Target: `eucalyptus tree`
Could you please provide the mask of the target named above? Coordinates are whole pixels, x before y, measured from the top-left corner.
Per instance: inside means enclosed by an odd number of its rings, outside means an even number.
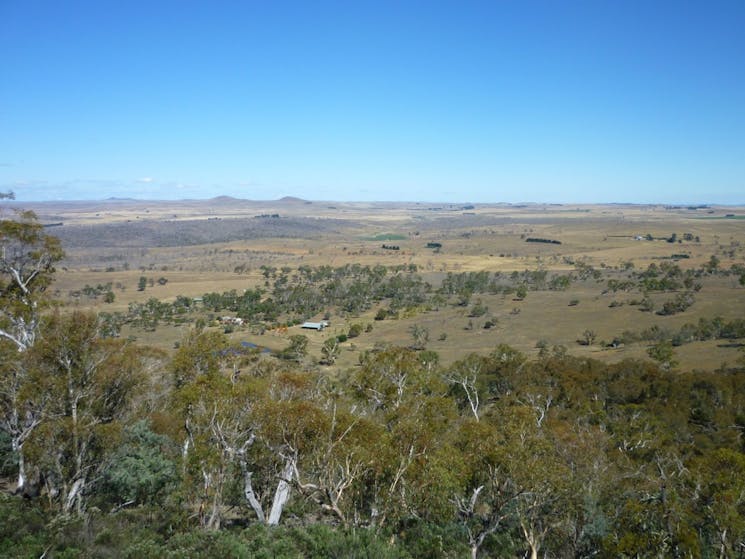
[[[341,351],[340,343],[338,337],[333,336],[324,341],[321,349],[322,359],[320,364],[333,365],[338,357]]]
[[[68,314],[55,313],[45,319],[42,329],[43,335],[30,353],[30,366],[39,390],[48,393],[47,418],[29,439],[28,455],[42,472],[47,494],[63,513],[83,513],[88,496],[104,474],[107,456],[117,448],[124,427],[133,420],[135,397],[140,390],[145,391],[143,353],[127,342],[102,337],[96,314],[77,312]]]
[[[15,491],[20,493],[26,490],[28,481],[27,464],[24,448],[25,444],[44,419],[49,397],[48,391],[42,390],[33,375],[29,375],[27,351],[20,354],[8,342],[0,344],[0,430],[4,431],[8,436],[13,457],[17,471]]]
[[[443,510],[448,509],[450,492],[461,483],[457,476],[459,456],[452,448],[449,433],[457,415],[456,403],[446,395],[448,388],[438,370],[432,367],[430,357],[406,348],[391,348],[368,356],[360,367],[351,372],[347,382],[356,401],[356,413],[385,427],[376,445],[375,474],[369,485],[368,514],[370,525],[383,526],[404,518],[442,517]]]
[[[17,461],[18,471],[16,491],[24,491],[27,481],[24,448],[25,443],[42,422],[46,399],[45,395],[34,388],[30,382],[25,353],[32,347],[37,338],[46,290],[53,280],[54,266],[64,255],[58,239],[45,233],[35,214],[29,211],[16,211],[12,217],[1,216],[0,221],[0,350],[2,357],[0,368],[0,427],[10,438],[11,446]],[[14,198],[12,193],[0,194],[0,198]]]
[[[20,353],[33,345],[37,335],[44,292],[52,282],[55,270],[54,265],[65,256],[58,239],[44,233],[44,229],[33,212],[27,211],[17,211],[13,219],[0,219],[0,337],[10,341]]]
[[[316,404],[316,375],[294,369],[294,364],[249,355],[238,371],[231,365],[233,350],[222,333],[194,331],[187,336],[174,356],[171,367],[176,385],[172,401],[172,412],[183,426],[181,430],[184,490],[199,512],[200,525],[208,529],[219,529],[226,505],[235,504],[231,490],[240,485],[244,503],[261,523],[275,525],[280,523],[283,510],[314,452],[319,433],[329,432],[327,413]]]

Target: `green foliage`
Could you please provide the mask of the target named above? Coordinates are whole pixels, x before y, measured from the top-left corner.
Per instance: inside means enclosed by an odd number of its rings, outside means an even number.
[[[13,450],[10,436],[6,431],[0,430],[0,476],[5,477],[13,476],[17,474],[18,454]]]
[[[173,375],[176,388],[180,387],[201,375],[215,375],[219,372],[221,352],[227,348],[227,339],[224,334],[194,329],[187,334],[180,344],[170,364],[170,369]]]
[[[440,288],[440,292],[451,295],[456,294],[463,294],[484,293],[488,291],[490,287],[490,276],[488,272],[483,271],[481,272],[465,272],[460,274],[456,274],[449,272],[443,280]]]
[[[527,295],[527,286],[523,284],[523,285],[518,286],[515,292],[515,295],[516,299],[521,300],[525,299]]]
[[[525,241],[531,243],[538,243],[555,244],[560,245],[561,243],[560,241],[551,239],[537,238],[529,237],[525,239]]]
[[[709,261],[704,265],[704,269],[711,274],[716,273],[719,268],[721,262],[719,258],[715,255],[711,255]]]
[[[674,298],[663,303],[663,305],[661,309],[657,311],[657,314],[663,316],[676,314],[687,310],[694,302],[693,294],[689,292],[678,293]]]
[[[413,339],[413,343],[412,348],[417,350],[421,350],[425,348],[429,340],[429,332],[428,328],[415,324],[408,329]]]
[[[10,496],[3,492],[0,496],[0,548],[4,557],[15,558],[40,557],[43,553],[45,548],[46,518],[41,508],[25,501],[21,498]]]
[[[664,370],[668,370],[673,368],[678,364],[674,357],[674,350],[671,342],[667,341],[661,341],[647,349],[647,352],[650,357],[659,363]]]
[[[161,552],[165,551],[166,557],[176,559],[210,559],[216,557],[227,557],[239,559],[248,559],[252,557],[248,547],[239,536],[230,532],[191,532],[182,534],[178,534],[168,540]],[[157,551],[153,548],[152,552]]]
[[[299,552],[302,557],[313,559],[323,559],[333,557],[343,557],[349,559],[363,559],[373,557],[383,559],[405,559],[411,556],[405,550],[387,542],[385,538],[371,530],[361,529],[350,531],[337,530],[325,525],[316,524],[301,530],[294,530],[286,534],[285,538],[295,541]]]
[[[488,312],[488,308],[479,298],[470,310],[468,316],[471,317],[480,317],[484,315]]]
[[[337,383],[289,364],[272,368],[260,360],[247,362],[245,372],[233,378],[225,367],[228,354],[214,351],[209,334],[195,332],[183,342],[190,350],[174,357],[174,362],[191,362],[189,379],[175,391],[171,405],[160,409],[151,426],[143,420],[124,425],[119,435],[95,439],[104,482],[90,486],[89,501],[107,507],[135,501],[115,514],[95,512],[85,520],[50,520],[32,503],[15,498],[0,502],[0,512],[11,526],[0,529],[3,545],[18,551],[15,556],[41,555],[47,547],[59,556],[192,557],[461,557],[476,546],[480,556],[524,556],[533,546],[554,556],[646,556],[662,550],[668,555],[699,555],[710,541],[723,542],[731,556],[741,543],[744,523],[741,480],[745,478],[745,466],[736,427],[745,423],[737,411],[745,406],[745,381],[735,372],[714,378],[697,373],[671,375],[648,362],[628,361],[610,366],[549,351],[536,363],[508,346],[499,346],[488,356],[472,355],[444,371],[424,353],[395,347],[372,353]],[[297,471],[291,504],[293,522],[269,530],[256,522],[241,496],[242,475],[237,452],[249,440],[244,457],[262,501],[268,507],[285,454],[294,449]],[[220,531],[198,531],[196,511],[207,511],[216,498],[225,524]],[[177,441],[184,438],[188,424],[189,455],[176,467]],[[39,431],[39,436],[65,443],[63,427]],[[196,371],[197,347],[218,361]],[[80,335],[76,344],[86,347],[88,337]],[[360,527],[375,521],[376,531]],[[28,458],[43,464],[32,452]]]
[[[304,358],[307,353],[308,340],[307,336],[298,334],[290,336],[288,346],[280,352],[279,356],[284,359],[292,361],[299,362]]]
[[[168,492],[172,491],[178,478],[177,466],[175,461],[176,449],[174,443],[166,436],[153,433],[147,421],[141,420],[126,429],[122,443],[109,459],[109,465],[106,469],[104,483],[111,493],[114,504],[124,503],[133,504],[152,504],[162,501]]]
[[[554,290],[563,291],[569,288],[573,278],[569,275],[554,275],[551,279],[549,285],[549,289]]]
[[[389,309],[380,312],[376,319],[381,320],[398,311],[431,307],[436,296],[429,297],[432,287],[416,274],[417,265],[375,266],[371,267],[354,264],[337,268],[300,266],[295,274],[290,275],[291,269],[286,266],[280,275],[270,267],[263,266],[268,292],[261,289],[248,289],[239,294],[236,290],[204,294],[200,304],[184,304],[186,298],[180,297],[173,303],[160,303],[157,307],[149,301],[146,305],[131,303],[127,318],[133,326],[151,330],[161,321],[179,323],[188,318],[200,320],[202,311],[222,312],[230,311],[243,320],[266,327],[276,327],[277,323],[295,324],[334,306],[344,313],[358,315],[385,300]],[[151,278],[146,284],[154,284]]]
[[[454,522],[444,523],[427,522],[419,519],[411,519],[402,524],[402,528],[398,534],[402,546],[413,558],[430,559],[444,559],[466,557],[470,554],[462,527]]]
[[[331,337],[326,340],[323,345],[321,349],[324,364],[331,365],[334,363],[339,354],[341,350],[339,344],[341,340],[336,337]]]
[[[332,557],[351,559],[375,558],[386,559],[406,559],[412,556],[402,547],[390,544],[381,536],[370,530],[345,531],[322,525],[314,525],[289,529],[277,528],[270,530],[259,525],[255,525],[243,531],[203,532],[193,532],[176,534],[164,542],[152,537],[130,544],[123,552],[124,557],[135,559],[182,559],[222,557],[256,559],[326,559]]]
[[[90,485],[101,479],[109,455],[116,448],[136,394],[147,387],[142,373],[144,353],[121,341],[102,338],[100,334],[100,323],[96,315],[77,311],[66,315],[55,313],[47,317],[42,328],[42,338],[32,347],[29,359],[34,373],[29,380],[46,401],[45,417],[24,448],[24,452],[46,476],[48,484],[60,484],[54,489],[58,499],[54,503],[63,513],[83,513]]]
[[[16,345],[19,351],[27,350],[34,342],[40,319],[40,306],[43,302],[43,294],[52,281],[56,263],[63,258],[64,254],[58,239],[44,233],[44,229],[33,212],[27,211],[17,211],[14,219],[0,219],[0,339],[5,339]]]

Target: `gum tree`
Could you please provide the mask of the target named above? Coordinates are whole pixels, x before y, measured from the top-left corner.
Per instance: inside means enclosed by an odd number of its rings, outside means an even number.
[[[18,473],[16,491],[23,491],[27,482],[23,446],[42,421],[46,398],[30,381],[26,358],[26,354],[36,340],[39,328],[40,311],[44,303],[44,293],[53,280],[54,266],[63,256],[59,240],[45,233],[35,214],[29,211],[17,211],[12,218],[0,217],[0,351],[3,355],[0,370],[0,428],[8,434],[12,449],[18,460]],[[14,198],[12,193],[0,193],[0,198]]]
[[[19,352],[23,352],[33,345],[36,338],[44,292],[51,283],[55,271],[54,266],[64,255],[58,239],[45,233],[35,214],[29,211],[18,211],[14,219],[0,219],[0,337],[11,342]]]
[[[57,497],[61,512],[81,514],[84,510],[87,497],[104,473],[108,455],[116,450],[121,431],[133,418],[134,398],[140,391],[146,392],[142,351],[122,340],[105,339],[101,337],[99,320],[95,314],[76,312],[66,315],[56,313],[44,319],[43,335],[30,353],[32,363],[31,372],[48,395],[47,418],[29,440],[29,455],[43,472],[48,494]]]

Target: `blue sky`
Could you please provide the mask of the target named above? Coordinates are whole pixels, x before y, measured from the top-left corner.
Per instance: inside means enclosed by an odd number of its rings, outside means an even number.
[[[673,2],[637,1],[338,1],[90,1],[0,0],[0,190],[13,190],[19,200],[100,199],[114,196],[153,199],[206,198],[223,194],[252,199],[273,199],[289,195],[318,200],[400,200],[495,202],[582,202],[745,203],[745,1]]]

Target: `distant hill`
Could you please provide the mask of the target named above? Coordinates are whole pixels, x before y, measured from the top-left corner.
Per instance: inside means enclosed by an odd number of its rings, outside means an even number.
[[[223,203],[234,203],[239,202],[245,200],[240,199],[230,196],[225,195],[221,195],[210,199],[210,202]]]
[[[285,203],[306,204],[311,203],[313,203],[306,200],[296,197],[290,196],[286,196],[279,199],[278,202]]]

